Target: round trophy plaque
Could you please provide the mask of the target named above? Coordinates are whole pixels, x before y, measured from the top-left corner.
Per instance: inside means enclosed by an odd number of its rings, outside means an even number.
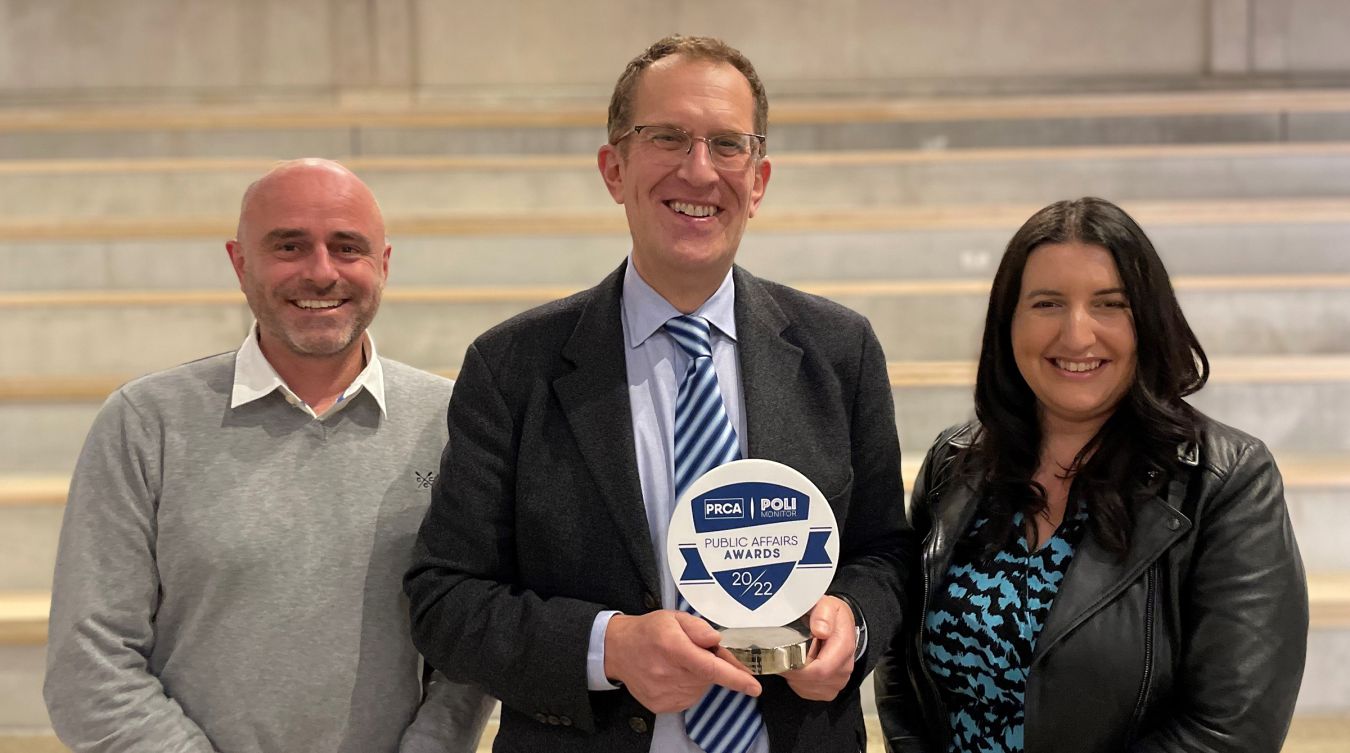
[[[747,459],[716,466],[691,484],[676,504],[667,539],[667,557],[679,591],[695,611],[721,630],[725,647],[756,674],[771,674],[805,666],[812,634],[801,619],[824,594],[834,576],[838,558],[838,528],[832,509],[812,482],[792,467],[764,459]]]

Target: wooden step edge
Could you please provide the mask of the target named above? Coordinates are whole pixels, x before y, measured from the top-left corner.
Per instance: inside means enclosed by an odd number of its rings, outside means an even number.
[[[1281,753],[1342,753],[1344,740],[1350,739],[1350,714],[1319,713],[1315,714],[1298,713],[1293,717],[1289,734]],[[45,730],[17,730],[13,731],[0,731],[0,753],[68,753],[53,733]],[[883,735],[878,717],[865,709],[864,717],[868,740],[867,753],[884,753]],[[486,724],[475,753],[490,753],[499,727],[499,719],[494,715]]]
[[[237,289],[209,289],[112,290],[104,289],[0,292],[0,309],[126,306],[197,306],[240,305],[246,301]],[[580,286],[557,284],[539,285],[421,286],[399,285],[386,289],[383,300],[392,303],[466,305],[485,303],[543,303],[570,295],[580,290]],[[787,281],[789,285],[808,293],[834,298],[987,295],[991,282],[985,278],[975,279],[932,279],[812,281]],[[1176,290],[1203,292],[1264,292],[1338,290],[1350,291],[1350,274],[1322,274],[1287,275],[1179,276],[1172,281]]]
[[[1308,583],[1310,607],[1310,626],[1314,629],[1350,629],[1350,572],[1308,573]]]
[[[47,637],[47,626],[50,609],[50,594],[41,592],[0,592],[0,645],[44,645]],[[1350,573],[1309,573],[1308,584],[1311,617],[1310,625],[1313,629],[1332,630],[1350,628]]]
[[[0,475],[0,507],[56,506],[65,505],[69,486],[69,477],[61,475]]]
[[[1350,111],[1350,91],[1337,88],[1312,89],[1144,92],[1109,94],[1069,94],[938,97],[783,98],[774,102],[772,124],[1018,120],[1300,113],[1333,113]],[[152,130],[156,131],[381,128],[511,128],[604,127],[605,103],[598,101],[545,106],[419,107],[341,107],[329,101],[314,101],[323,107],[284,107],[273,105],[127,106],[0,109],[0,132],[51,132]]]
[[[1275,451],[1276,459],[1287,489],[1350,489],[1350,457],[1326,454],[1314,456]],[[65,505],[70,479],[62,475],[32,476],[7,476],[0,473],[0,509],[7,507],[48,507]],[[922,464],[923,452],[915,450],[902,453],[902,477],[906,490],[911,490]]]
[[[1329,354],[1323,355],[1235,357],[1211,358],[1211,384],[1279,384],[1334,383],[1350,380],[1350,354]],[[116,388],[131,379],[123,374],[98,377],[33,376],[29,377],[0,377],[0,402],[25,403],[102,401]],[[892,389],[951,387],[970,387],[974,385],[975,365],[974,361],[894,361],[887,366]],[[455,370],[443,370],[438,372],[455,379]]]
[[[1241,356],[1210,358],[1211,374],[1209,384],[1293,384],[1350,381],[1350,354],[1324,354],[1320,355],[1274,356]],[[961,387],[974,385],[976,366],[974,361],[908,361],[888,363],[888,370],[893,388],[916,387]]]
[[[27,645],[32,646],[46,645],[47,637],[48,616],[50,609],[50,592],[0,592],[0,645],[17,646]]]
[[[776,208],[770,204],[750,223],[755,233],[931,231],[950,230],[1002,230],[1010,234],[1042,206],[1038,204],[998,204],[877,207],[854,209]],[[397,216],[387,219],[390,237],[459,237],[626,236],[628,231],[622,210],[606,208],[602,210],[454,213]],[[1350,197],[1310,197],[1298,199],[1146,200],[1124,202],[1124,208],[1145,227],[1222,225],[1226,227],[1261,224],[1321,224],[1350,222]],[[102,241],[166,239],[228,239],[235,231],[235,218],[219,216],[185,216],[172,218],[152,217],[68,217],[0,219],[0,238],[12,242],[97,240]]]
[[[1350,142],[1320,141],[1316,142],[1238,142],[1175,144],[1076,145],[1056,147],[973,147],[946,149],[871,149],[788,151],[772,154],[775,168],[823,168],[884,167],[908,165],[1061,161],[1076,164],[1091,160],[1204,159],[1252,159],[1294,157],[1334,157],[1350,155]],[[204,173],[240,173],[245,181],[274,167],[277,160],[253,158],[197,158],[31,159],[0,160],[0,177],[21,177],[173,175]],[[374,173],[403,173],[587,171],[595,170],[594,154],[557,153],[553,154],[497,154],[382,156],[355,156],[338,160],[367,179]]]

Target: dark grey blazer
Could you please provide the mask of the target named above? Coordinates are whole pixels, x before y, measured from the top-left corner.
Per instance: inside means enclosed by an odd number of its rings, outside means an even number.
[[[411,600],[414,641],[430,663],[453,680],[478,684],[504,703],[495,751],[648,751],[654,716],[625,691],[588,692],[585,655],[595,614],[609,608],[636,615],[659,608],[659,583],[636,467],[620,312],[623,266],[592,289],[526,312],[486,332],[469,348],[449,406],[449,441],[404,586]],[[905,520],[898,443],[885,358],[867,320],[840,305],[756,278],[737,267],[735,305],[749,456],[777,460],[799,469],[826,494],[841,526],[840,565],[831,590],[858,605],[870,630],[869,650],[847,687],[833,703],[803,701],[778,677],[765,678],[761,707],[773,751],[857,751],[865,746],[858,687],[899,623],[904,563],[915,561],[912,531]]]

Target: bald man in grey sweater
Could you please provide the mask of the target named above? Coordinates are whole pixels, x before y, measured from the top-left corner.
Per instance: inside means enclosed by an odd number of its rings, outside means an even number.
[[[408,610],[400,586],[446,436],[444,417],[452,382],[379,356],[366,329],[378,308],[391,254],[378,208],[367,187],[337,163],[304,160],[281,164],[248,189],[229,256],[258,322],[238,351],[207,358],[134,381],[112,394],[95,421],[73,476],[60,544],[53,594],[45,694],[55,732],[73,751],[183,753],[378,753],[473,750],[493,701],[476,688],[449,683],[436,672],[425,685],[419,657],[409,638]]]

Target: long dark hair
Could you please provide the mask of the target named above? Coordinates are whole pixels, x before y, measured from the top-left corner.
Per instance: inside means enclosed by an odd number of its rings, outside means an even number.
[[[962,469],[982,490],[983,510],[989,521],[980,531],[987,553],[1006,544],[1013,533],[1012,516],[1020,511],[1027,520],[1047,506],[1046,489],[1032,479],[1039,464],[1042,436],[1036,397],[1023,378],[1013,356],[1011,325],[1028,257],[1041,245],[1074,242],[1102,247],[1112,255],[1133,315],[1137,362],[1134,380],[1110,417],[1064,471],[1071,480],[1070,498],[1087,500],[1090,530],[1104,548],[1121,557],[1128,550],[1136,502],[1156,494],[1177,466],[1179,447],[1197,439],[1198,413],[1181,398],[1199,390],[1209,378],[1209,365],[1205,353],[1184,317],[1161,259],[1142,229],[1122,209],[1103,199],[1087,197],[1052,204],[1034,214],[1010,240],[994,279],[988,306],[975,387],[975,409],[980,427],[975,441],[962,457]]]

